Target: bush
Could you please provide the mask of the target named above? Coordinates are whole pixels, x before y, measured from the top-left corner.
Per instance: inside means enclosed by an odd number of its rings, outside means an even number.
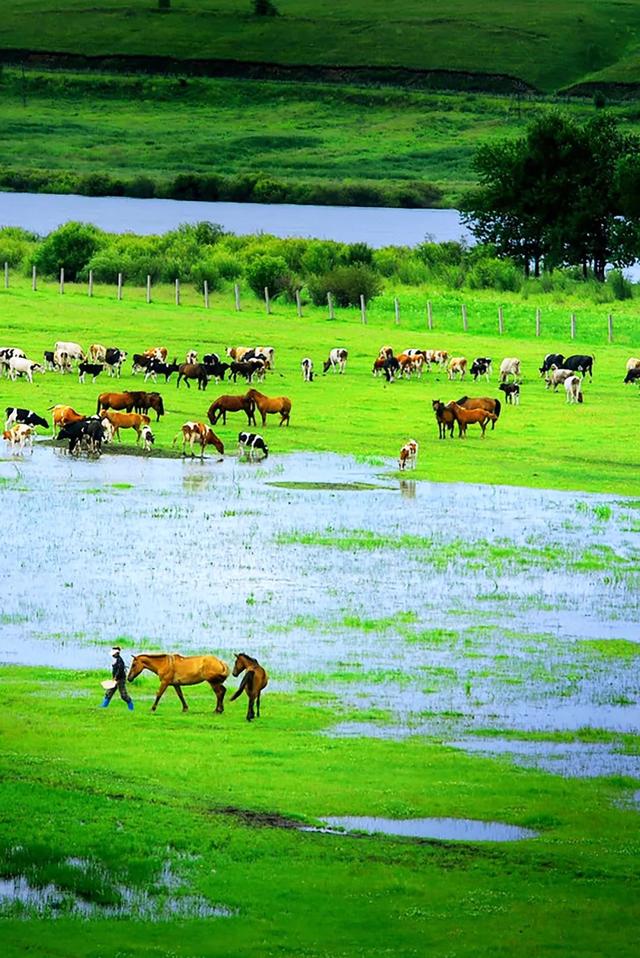
[[[615,300],[627,300],[633,298],[633,288],[631,283],[620,270],[614,269],[609,272],[606,279],[606,285],[611,291]]]
[[[70,281],[74,281],[96,253],[107,241],[106,235],[93,225],[76,222],[69,222],[49,234],[36,251],[32,261],[41,274],[57,276],[62,267],[65,271],[65,277]]]
[[[326,303],[328,291],[332,293],[336,305],[343,307],[360,305],[360,296],[363,295],[366,303],[381,293],[382,285],[380,278],[373,270],[366,266],[358,265],[338,267],[320,276],[312,277],[307,284],[313,303],[320,306]]]
[[[520,290],[523,280],[521,272],[512,261],[506,259],[489,258],[477,261],[472,267],[467,275],[466,282],[470,289],[491,289],[516,292]]]
[[[196,289],[203,293],[204,289],[204,281],[207,281],[209,291],[220,289],[222,285],[222,277],[212,257],[204,257],[192,265],[190,273],[190,277]]]
[[[283,257],[258,254],[247,264],[246,276],[249,286],[258,297],[263,297],[265,286],[269,289],[271,297],[275,297],[284,287],[288,270],[287,263]]]
[[[348,244],[345,251],[344,258],[347,265],[366,265],[370,266],[373,263],[374,255],[373,249],[364,242],[356,242],[358,243]]]

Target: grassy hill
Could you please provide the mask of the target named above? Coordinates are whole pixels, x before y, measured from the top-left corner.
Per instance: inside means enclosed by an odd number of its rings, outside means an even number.
[[[398,0],[392,6],[384,0],[348,0],[340,5],[322,0],[275,0],[280,17],[253,17],[250,0],[173,0],[170,13],[158,13],[154,1],[102,0],[87,5],[86,0],[67,0],[63,5],[45,0],[11,0],[0,23],[0,50],[48,51],[87,56],[169,57],[184,61],[217,60],[289,65],[396,68],[418,71],[444,71],[448,75],[433,78],[438,86],[452,85],[451,74],[508,75],[540,91],[557,91],[585,81],[634,84],[640,81],[640,63],[637,52],[640,41],[640,3],[636,0],[528,0],[509,5],[500,0],[451,0],[447,5],[427,4],[420,0]]]

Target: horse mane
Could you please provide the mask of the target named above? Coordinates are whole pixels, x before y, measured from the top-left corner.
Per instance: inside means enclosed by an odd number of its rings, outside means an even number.
[[[464,395],[461,399],[460,398],[457,402],[458,405],[461,405],[468,400],[468,396]]]
[[[238,657],[242,657],[248,660],[251,664],[255,665],[259,665],[258,660],[249,655],[245,653],[239,653]]]

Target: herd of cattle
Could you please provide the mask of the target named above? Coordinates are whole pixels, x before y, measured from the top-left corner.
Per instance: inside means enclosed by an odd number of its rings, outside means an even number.
[[[200,360],[196,350],[187,351],[184,362],[168,361],[168,348],[157,346],[132,355],[131,375],[141,374],[145,383],[163,377],[166,384],[175,373],[177,387],[195,382],[199,390],[205,391],[210,381],[236,381],[239,375],[251,388],[242,395],[221,395],[208,407],[208,423],[188,420],[174,437],[174,445],[182,439],[182,452],[193,455],[197,446],[202,457],[207,446],[212,446],[223,455],[224,444],[211,428],[230,413],[245,412],[248,426],[256,425],[255,413],[260,412],[263,427],[269,414],[280,415],[279,425],[289,425],[292,401],[286,396],[270,397],[252,387],[255,380],[262,383],[275,368],[275,348],[268,346],[226,348],[225,357],[213,352],[204,354]],[[163,398],[158,391],[130,390],[122,392],[102,392],[98,397],[95,415],[83,415],[64,403],[51,406],[54,438],[68,441],[71,454],[84,450],[98,456],[104,443],[121,439],[121,430],[133,430],[144,451],[150,452],[154,443],[150,413],[156,413],[156,423],[165,413]],[[53,350],[44,352],[43,362],[32,361],[18,347],[0,347],[0,373],[14,381],[22,377],[32,383],[34,373],[57,372],[64,375],[76,371],[82,384],[89,375],[93,383],[100,374],[119,379],[129,352],[119,347],[93,343],[85,352],[77,342],[57,341]],[[401,379],[419,378],[435,369],[446,375],[448,382],[483,379],[489,383],[493,372],[492,357],[475,357],[471,363],[463,356],[451,356],[447,351],[412,348],[397,354],[390,345],[381,348],[371,370],[374,376],[383,376],[389,384]],[[502,410],[499,398],[464,396],[456,402],[431,401],[441,439],[453,434],[454,425],[458,424],[458,435],[463,439],[469,424],[479,424],[483,438],[489,421],[493,430]],[[593,378],[594,356],[547,354],[538,370],[551,391],[563,384],[568,403],[582,403],[584,377]],[[27,408],[7,407],[4,436],[13,451],[21,452],[32,444],[36,428],[50,428],[47,420]],[[498,387],[508,404],[519,405],[522,381],[521,360],[509,356],[500,362]],[[269,448],[260,434],[242,431],[238,437],[240,453],[250,459],[268,456]],[[322,364],[323,372],[345,373],[349,350],[336,346]],[[415,467],[419,445],[412,438],[400,449],[399,469]],[[628,360],[624,383],[640,382],[640,359],[633,357]],[[304,382],[314,381],[314,360],[305,356],[300,365]]]

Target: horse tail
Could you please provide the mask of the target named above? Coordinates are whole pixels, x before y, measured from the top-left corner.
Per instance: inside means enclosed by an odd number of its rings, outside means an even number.
[[[495,413],[496,420],[499,418],[501,410],[501,404],[500,400],[496,398],[494,401],[495,401],[494,413]]]
[[[253,671],[245,671],[245,674],[242,679],[240,686],[230,699],[231,702],[237,699],[246,688],[248,694],[252,692],[253,675]]]

